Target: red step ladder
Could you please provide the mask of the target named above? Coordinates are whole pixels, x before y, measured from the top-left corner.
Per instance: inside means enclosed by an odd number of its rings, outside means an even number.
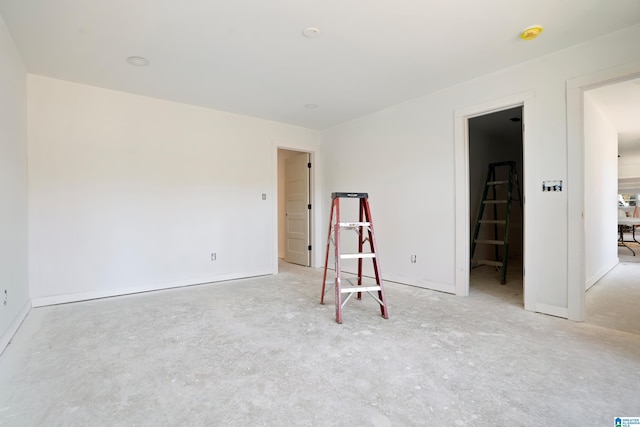
[[[324,304],[325,295],[327,291],[327,285],[334,285],[335,293],[336,322],[342,324],[342,310],[344,306],[355,292],[358,299],[362,299],[362,292],[367,292],[379,304],[382,317],[388,320],[388,313],[381,276],[368,198],[368,193],[357,193],[336,192],[332,194],[332,203],[330,217],[321,300],[321,304]],[[359,199],[359,222],[340,222],[340,202],[341,198]],[[358,237],[358,252],[347,254],[341,252],[340,238],[342,230],[354,230]],[[352,286],[348,287],[342,287],[341,268],[341,261],[345,259],[358,259],[358,271],[356,279],[345,279]],[[362,261],[366,258],[372,260],[375,276],[375,286],[362,286]],[[327,273],[330,247],[333,242],[335,252],[335,280],[327,282]],[[363,252],[364,243],[369,242],[369,252]],[[349,295],[343,300],[343,294]]]

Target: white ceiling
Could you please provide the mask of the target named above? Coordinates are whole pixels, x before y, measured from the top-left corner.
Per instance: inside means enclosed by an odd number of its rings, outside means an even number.
[[[97,1],[63,0],[0,0],[0,9],[30,73],[229,111],[317,129],[322,129],[477,76],[520,63],[640,22],[640,0],[542,0],[530,1],[490,0],[264,0],[119,0]],[[541,37],[528,43],[517,38],[522,29],[539,23],[546,28]],[[134,67],[125,62],[129,56],[143,56],[151,62],[148,67]],[[308,26],[319,27],[320,36],[306,39],[301,33]],[[304,104],[318,104],[316,109],[306,109]]]

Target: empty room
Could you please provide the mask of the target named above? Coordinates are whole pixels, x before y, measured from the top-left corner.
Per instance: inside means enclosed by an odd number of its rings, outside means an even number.
[[[636,202],[640,188],[621,187],[640,178],[640,123],[620,118],[637,107],[607,93],[640,94],[640,4],[635,0],[585,0],[414,2],[277,0],[92,2],[0,0],[0,374],[0,425],[149,425],[352,425],[375,426],[440,425],[633,425],[640,412],[640,252],[635,233],[640,220],[629,208],[621,220],[618,198]]]

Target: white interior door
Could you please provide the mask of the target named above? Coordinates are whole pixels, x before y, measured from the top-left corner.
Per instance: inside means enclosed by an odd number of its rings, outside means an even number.
[[[308,166],[309,162],[309,153],[300,153],[288,158],[285,162],[285,222],[286,226],[285,247],[285,261],[292,263],[309,266],[310,253],[309,246],[309,219],[310,211],[308,207],[309,203],[309,180],[310,170]]]

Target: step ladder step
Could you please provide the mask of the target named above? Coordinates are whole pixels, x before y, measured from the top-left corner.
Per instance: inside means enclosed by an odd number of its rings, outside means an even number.
[[[344,228],[355,228],[364,227],[368,227],[372,224],[369,222],[342,222],[338,224],[339,227]]]
[[[502,267],[503,266],[503,262],[498,261],[486,260],[480,260],[472,259],[472,261],[474,264],[481,265],[489,265],[498,267]]]
[[[507,200],[484,200],[483,203],[486,204],[506,204],[507,202]]]
[[[484,224],[497,224],[506,225],[506,220],[480,220],[479,223]]]
[[[352,253],[350,254],[340,254],[340,259],[367,259],[374,258],[376,257],[375,253]]]
[[[506,243],[502,240],[492,240],[476,239],[475,241],[476,243],[487,244],[503,245]]]
[[[485,184],[487,185],[497,185],[508,184],[509,181],[505,180],[502,180],[498,181],[490,181]]]
[[[380,291],[382,288],[379,286],[358,286],[354,287],[346,288],[341,288],[341,293],[346,293],[363,292],[367,292]]]

